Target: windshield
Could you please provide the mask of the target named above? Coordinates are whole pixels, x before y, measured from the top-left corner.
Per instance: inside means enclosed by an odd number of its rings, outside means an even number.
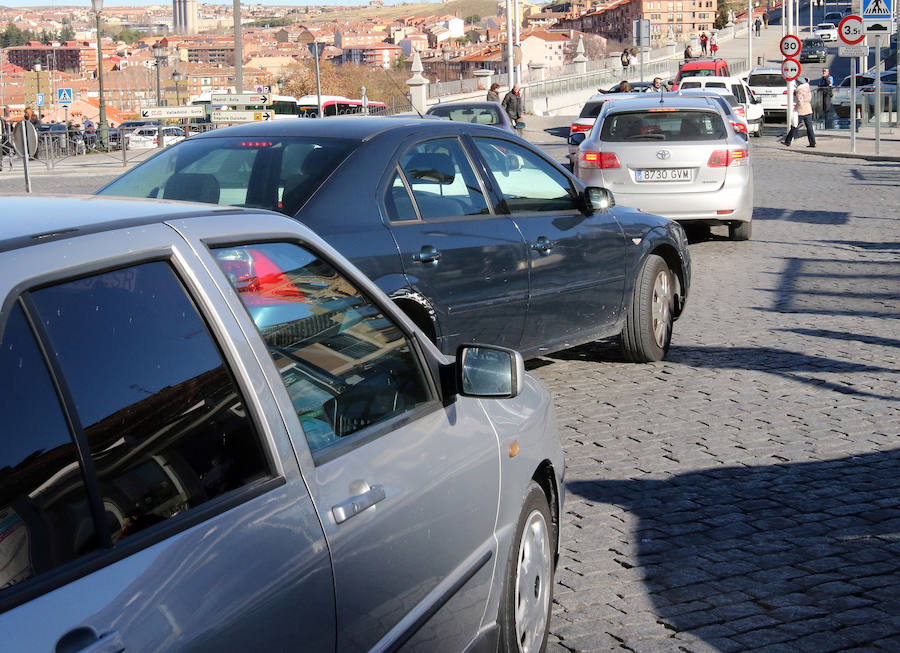
[[[807,39],[803,41],[803,48],[816,47],[824,47],[824,42],[820,39]]]
[[[656,110],[615,113],[607,117],[603,122],[600,140],[612,142],[725,140],[728,134],[720,115],[711,111],[699,110],[656,109]]]
[[[294,215],[328,176],[338,167],[357,146],[357,142],[343,139],[291,138],[257,140],[232,138],[216,138],[188,139],[160,153],[126,173],[97,193],[102,195],[194,201],[225,205],[264,208]]]
[[[777,73],[758,73],[749,75],[748,85],[759,87],[784,87],[787,83],[781,75]]]
[[[476,107],[444,106],[439,105],[429,109],[428,114],[450,119],[452,121],[465,122],[494,125],[501,124],[502,120],[498,110],[493,107]]]
[[[601,109],[605,101],[593,102],[587,102],[579,114],[579,118],[595,118],[598,116]]]

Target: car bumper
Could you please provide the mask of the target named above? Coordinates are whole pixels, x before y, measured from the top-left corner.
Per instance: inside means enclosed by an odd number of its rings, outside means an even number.
[[[753,211],[753,190],[752,173],[748,165],[745,170],[729,172],[725,184],[715,191],[709,192],[688,192],[654,193],[626,192],[615,187],[611,188],[618,205],[635,207],[644,212],[655,214],[681,222],[701,222],[711,224],[725,224],[737,221],[751,221]]]

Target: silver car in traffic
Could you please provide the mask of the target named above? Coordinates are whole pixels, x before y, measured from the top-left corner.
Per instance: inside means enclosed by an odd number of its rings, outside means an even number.
[[[378,287],[298,220],[264,210],[142,200],[4,197],[0,233],[0,367],[3,434],[0,440],[0,626],[4,651],[283,651],[498,650],[525,653],[543,650],[549,625],[564,483],[564,463],[551,398],[514,351],[480,344],[461,346],[454,357],[445,356]]]
[[[612,100],[606,103],[589,135],[573,134],[569,142],[578,146],[573,172],[587,185],[604,187],[613,191],[618,203],[670,218],[685,224],[728,225],[730,238],[734,240],[750,239],[753,208],[753,178],[747,139],[736,132],[717,101],[709,97],[666,93],[647,97]]]

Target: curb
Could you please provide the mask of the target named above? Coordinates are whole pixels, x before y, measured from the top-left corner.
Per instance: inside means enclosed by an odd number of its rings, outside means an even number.
[[[813,148],[804,147],[796,149],[783,146],[777,147],[770,145],[761,145],[757,147],[786,152],[791,151],[801,154],[807,154],[817,156],[836,158],[846,158],[857,159],[876,162],[900,162],[900,155],[882,155],[845,152],[835,152]]]

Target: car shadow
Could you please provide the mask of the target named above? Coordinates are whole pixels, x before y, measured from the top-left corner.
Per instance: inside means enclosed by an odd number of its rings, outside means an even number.
[[[542,130],[549,135],[565,139],[567,139],[569,135],[570,129],[568,126],[564,126],[560,127],[553,127]]]
[[[772,651],[836,651],[867,645],[877,650],[899,650],[900,604],[896,587],[900,580],[900,449],[819,462],[714,468],[676,475],[668,479],[578,480],[568,481],[570,525],[577,529],[595,529],[581,513],[597,515],[602,509],[580,509],[578,503],[615,505],[639,518],[634,528],[611,530],[594,539],[618,565],[630,570],[636,560],[642,585],[660,622],[674,631],[690,633],[720,651],[738,651],[773,645]],[[612,522],[622,523],[615,513],[610,513]]]

